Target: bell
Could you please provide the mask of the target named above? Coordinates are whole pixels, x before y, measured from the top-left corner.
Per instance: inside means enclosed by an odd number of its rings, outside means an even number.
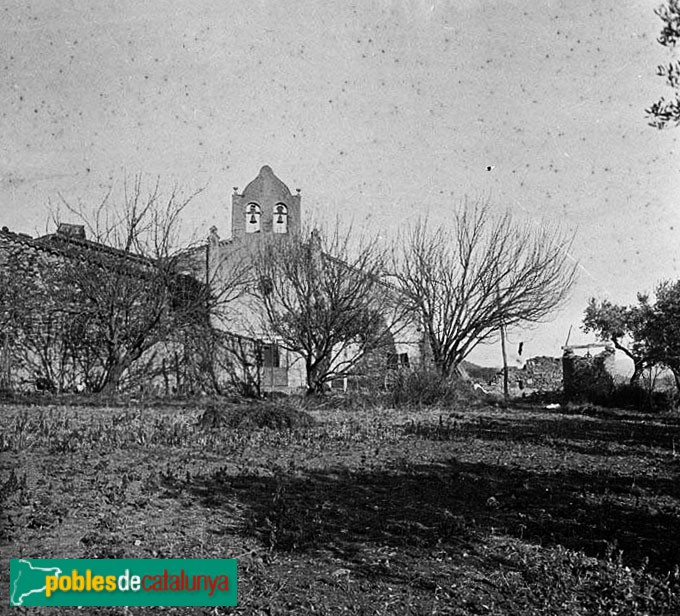
[[[257,222],[257,221],[256,217],[254,213],[252,213],[250,219],[250,223],[252,224],[256,224]]]
[[[277,222],[277,224],[283,224],[284,220],[283,221],[283,216],[280,212],[278,215]]]

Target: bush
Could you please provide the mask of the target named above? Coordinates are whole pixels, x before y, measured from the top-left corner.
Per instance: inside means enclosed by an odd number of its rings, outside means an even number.
[[[600,406],[652,411],[663,412],[674,410],[677,406],[677,394],[673,391],[669,390],[655,391],[650,392],[647,388],[637,385],[627,383],[615,386],[609,393],[605,395],[591,396],[591,402]]]
[[[468,404],[480,401],[479,397],[470,384],[465,382],[461,379],[452,377],[446,378],[431,370],[397,371],[394,376],[387,384],[387,401],[395,407],[416,405],[422,406]]]
[[[233,404],[226,408],[218,403],[214,402],[209,403],[199,419],[199,425],[204,428],[217,428],[223,426],[234,429],[261,429],[266,428],[278,430],[291,430],[310,427],[316,423],[313,417],[304,411],[295,408],[283,401],[277,400],[273,401],[249,401],[242,404]]]

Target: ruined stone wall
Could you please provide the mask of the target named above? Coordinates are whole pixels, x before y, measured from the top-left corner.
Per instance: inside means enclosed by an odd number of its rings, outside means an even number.
[[[572,349],[565,350],[562,360],[563,368],[563,387],[566,400],[577,401],[592,400],[608,396],[612,392],[614,385],[613,373],[615,352],[613,348],[606,347],[601,353],[595,355],[577,356]]]
[[[82,333],[92,330],[76,319],[79,309],[76,296],[68,292],[54,293],[54,289],[67,289],[59,275],[66,264],[77,264],[83,267],[115,267],[118,273],[138,278],[141,282],[138,288],[145,284],[148,261],[112,248],[87,241],[75,234],[76,242],[73,246],[66,239],[49,236],[34,238],[2,228],[0,232],[0,390],[28,391],[53,388],[59,391],[81,391],[86,387],[87,375],[101,375],[101,360],[95,349],[73,345],[71,341],[82,338]],[[191,347],[186,351],[174,339],[166,343],[158,343],[123,377],[123,385],[155,387],[154,379],[163,381],[165,391],[172,389],[179,391],[190,377],[184,364],[195,350]],[[182,309],[186,300],[190,307],[202,291],[199,283],[187,276],[177,276],[173,288],[175,294],[169,307]],[[75,321],[82,327],[76,330],[69,328]],[[203,314],[197,310],[196,318]],[[99,270],[91,270],[95,276]]]
[[[508,367],[508,380],[509,388],[515,396],[522,393],[559,391],[562,387],[562,363],[560,359],[546,356],[541,356],[528,359],[522,368]],[[501,369],[490,384],[495,389],[503,390],[503,372]]]
[[[528,359],[522,371],[526,379],[525,385],[530,389],[541,392],[556,391],[560,390],[562,385],[562,365],[560,359],[545,356]]]
[[[59,255],[54,251],[35,245],[29,235],[14,233],[3,227],[0,231],[0,340],[0,390],[30,389],[35,387],[37,378],[36,367],[40,365],[38,361],[28,361],[25,353],[16,352],[16,320],[21,316],[12,309],[13,302],[18,298],[21,302],[30,300],[29,290],[35,287],[39,279],[38,272],[34,268],[39,267],[49,270],[59,266]],[[55,327],[59,324],[54,317],[49,323]],[[37,327],[45,327],[45,323],[37,323]],[[49,306],[44,306],[45,312]]]

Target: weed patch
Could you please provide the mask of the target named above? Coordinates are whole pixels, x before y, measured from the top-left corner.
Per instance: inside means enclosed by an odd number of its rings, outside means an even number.
[[[229,613],[472,614],[680,614],[679,583],[680,462],[675,443],[680,443],[680,424],[675,417],[586,407],[551,410],[530,406],[502,409],[480,406],[357,406],[330,398],[314,403],[282,399],[208,407],[126,408],[4,406],[0,426],[0,516],[0,547],[7,556],[115,558],[239,557],[239,607]],[[172,607],[157,613],[180,613]]]
[[[199,425],[204,428],[224,427],[234,429],[260,429],[289,430],[304,429],[312,426],[316,423],[312,416],[304,411],[293,407],[285,402],[279,401],[258,401],[240,404],[222,408],[216,403],[209,404],[199,419]]]

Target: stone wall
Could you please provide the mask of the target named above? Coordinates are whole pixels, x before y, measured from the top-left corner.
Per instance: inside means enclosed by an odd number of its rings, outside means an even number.
[[[562,387],[562,363],[560,359],[546,356],[540,356],[527,359],[523,368],[513,367],[508,367],[508,382],[509,388],[513,395],[519,395],[523,393],[559,391]],[[496,390],[503,390],[503,370],[496,374],[490,385]]]
[[[36,238],[11,232],[6,227],[0,229],[0,390],[29,391],[48,388],[66,392],[81,391],[86,387],[85,365],[90,376],[101,374],[101,359],[94,349],[71,345],[75,339],[68,325],[74,322],[79,308],[72,294],[42,292],[64,283],[59,274],[69,262],[83,267],[111,265],[120,274],[140,279],[139,288],[147,283],[148,260],[107,246],[87,241],[78,226],[66,226],[62,224],[56,234]],[[199,339],[186,342],[185,332],[177,331],[177,338],[170,336],[147,351],[124,376],[123,385],[167,393],[199,388],[211,374],[197,374],[199,363],[190,364],[202,350],[216,364],[227,366],[218,376],[229,386],[232,377],[245,373],[250,381],[255,381],[260,375],[251,376],[253,361],[238,362],[248,353],[252,356],[252,342],[247,340],[243,350],[234,345],[243,338],[225,334],[213,353],[199,347],[209,341]],[[188,276],[177,276],[174,281],[171,308],[181,308],[186,299],[191,307],[202,291],[201,283]],[[191,337],[193,330],[189,329],[186,335]],[[196,317],[203,314],[196,309]],[[99,270],[92,270],[96,276]]]
[[[30,389],[35,388],[40,375],[37,370],[41,365],[39,361],[28,361],[27,356],[36,354],[17,353],[15,348],[16,322],[25,313],[18,313],[11,308],[16,300],[21,304],[30,299],[30,290],[34,288],[39,280],[39,270],[50,271],[58,267],[62,257],[58,252],[48,247],[36,244],[29,235],[11,232],[7,227],[1,227],[0,232],[0,390]],[[47,328],[46,323],[56,329],[60,324],[59,318],[53,317],[36,322],[36,328]],[[40,307],[47,313],[49,306],[45,304]]]
[[[560,359],[546,356],[540,356],[534,358],[528,359],[522,371],[526,378],[526,384],[529,388],[540,392],[557,391],[561,389],[562,383],[562,365]]]

